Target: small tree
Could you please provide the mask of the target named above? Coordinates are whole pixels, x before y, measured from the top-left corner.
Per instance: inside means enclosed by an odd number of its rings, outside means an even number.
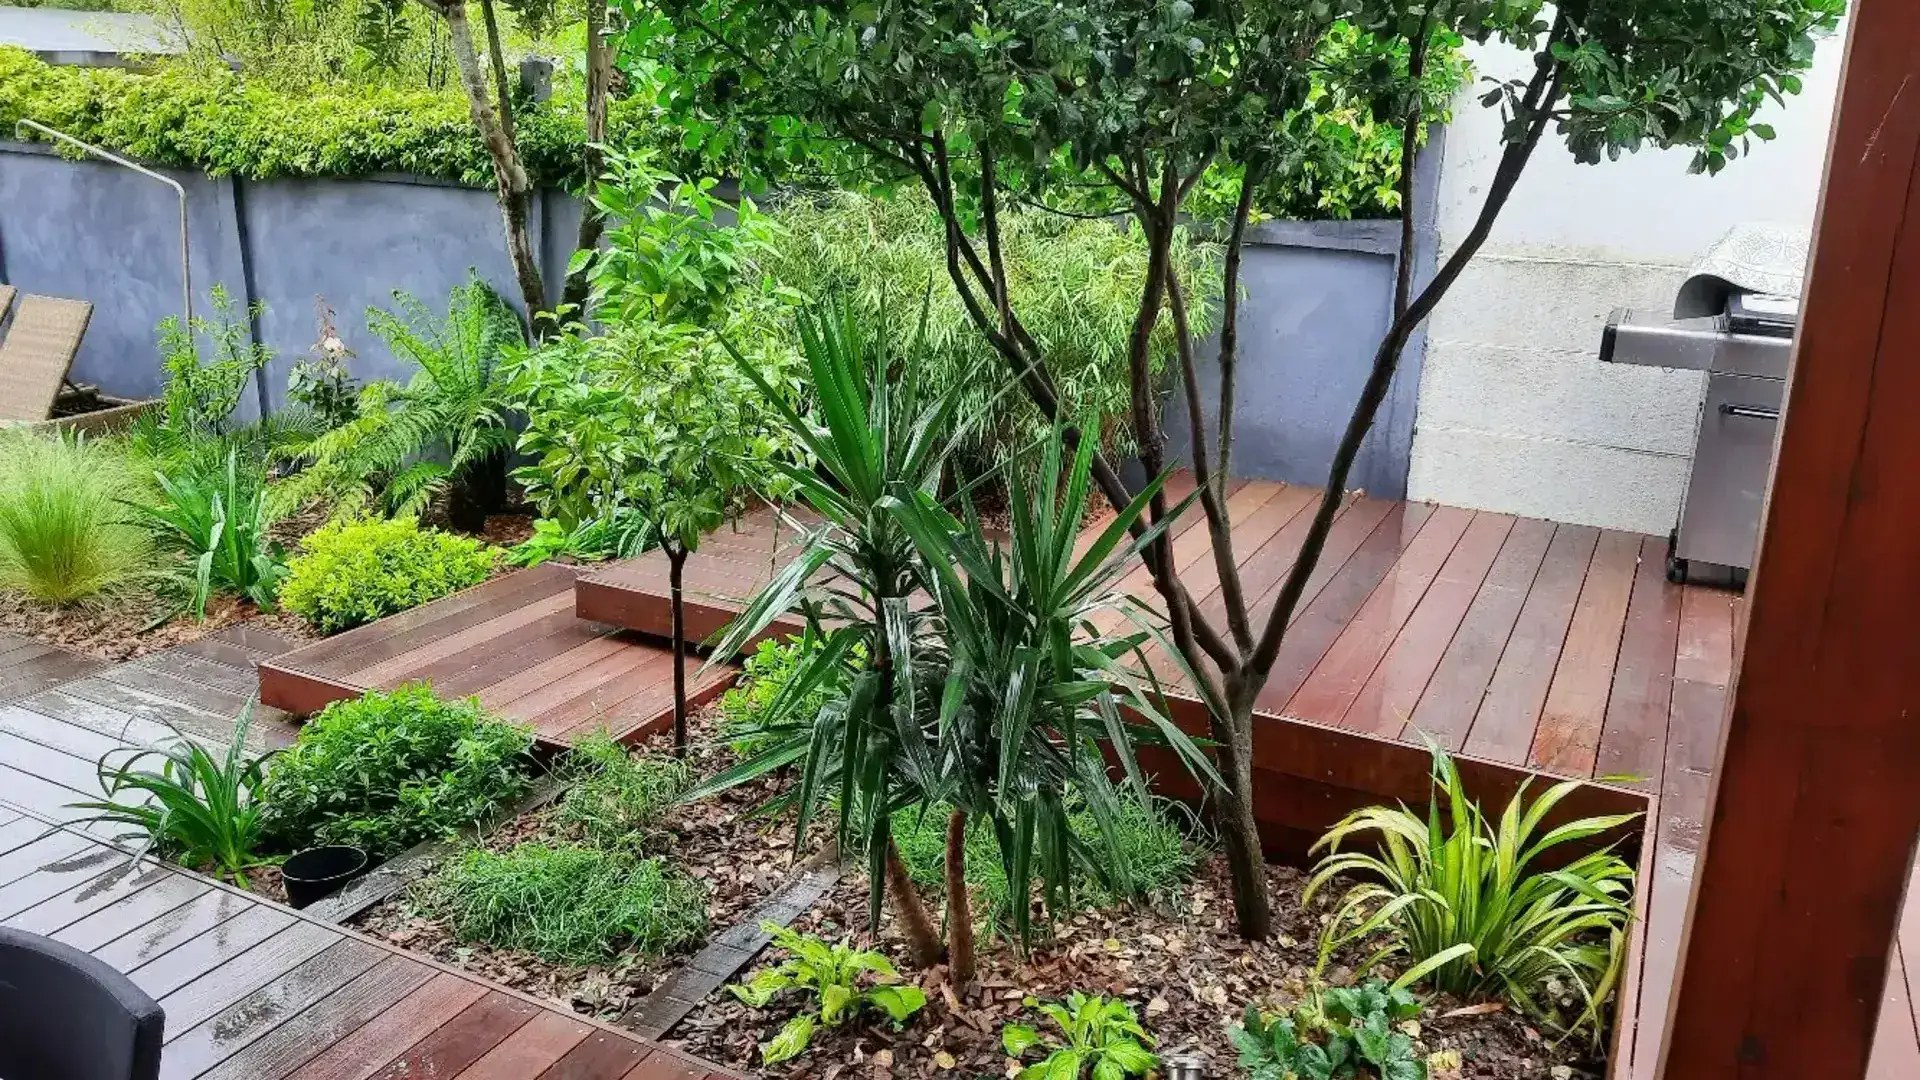
[[[605,251],[580,253],[575,262],[592,287],[588,302],[604,333],[579,324],[520,360],[513,377],[516,394],[529,418],[520,446],[536,459],[517,473],[543,511],[570,526],[592,518],[621,516],[638,525],[637,538],[661,545],[669,564],[676,750],[686,744],[684,565],[706,534],[738,514],[751,492],[779,488],[775,463],[794,454],[771,402],[737,367],[718,335],[727,332],[751,344],[755,372],[789,394],[797,361],[780,336],[763,332],[783,303],[760,283],[752,260],[771,240],[772,224],[743,201],[730,228],[714,221],[721,205],[707,185],[675,181],[652,170],[644,159],[615,153],[595,198],[595,208],[613,224]],[[652,199],[661,187],[671,191],[663,203]]]
[[[1222,785],[1213,808],[1231,869],[1239,928],[1249,937],[1266,937],[1272,922],[1252,810],[1252,713],[1333,523],[1353,462],[1394,377],[1404,345],[1477,253],[1548,128],[1555,127],[1582,162],[1654,145],[1696,147],[1698,168],[1714,172],[1771,129],[1752,120],[1766,99],[1797,91],[1816,34],[1834,26],[1844,0],[1569,0],[1552,10],[1541,0],[1348,0],[1255,4],[1221,0],[1008,0],[873,0],[821,5],[808,0],[655,0],[669,29],[651,39],[662,60],[684,80],[667,95],[691,133],[727,124],[797,140],[838,174],[924,187],[945,226],[948,277],[974,321],[1044,413],[1056,417],[1060,396],[1045,354],[1023,323],[1008,291],[1000,219],[1008,203],[1107,197],[1144,231],[1150,250],[1131,341],[1131,422],[1149,475],[1166,462],[1159,398],[1147,360],[1152,333],[1163,317],[1173,321],[1193,440],[1186,453],[1196,475],[1226,617],[1222,627],[1196,609],[1163,539],[1144,550],[1178,652],[1209,711]],[[1267,622],[1257,626],[1236,565],[1226,493],[1234,449],[1241,263],[1247,227],[1269,185],[1291,179],[1307,146],[1301,126],[1330,85],[1403,128],[1402,147],[1416,146],[1422,110],[1417,92],[1434,41],[1503,40],[1533,52],[1531,76],[1490,86],[1481,100],[1505,115],[1500,158],[1474,223],[1432,279],[1417,290],[1403,259],[1394,312],[1329,468],[1325,492]],[[1185,282],[1167,257],[1188,198],[1224,162],[1239,179],[1225,231],[1216,435],[1207,438]],[[1117,508],[1130,498],[1111,462],[1095,460],[1093,478]],[[1340,26],[1368,35],[1331,65],[1320,46]],[[1402,153],[1401,201],[1409,201],[1414,153]],[[1140,530],[1165,519],[1166,501],[1156,497]]]

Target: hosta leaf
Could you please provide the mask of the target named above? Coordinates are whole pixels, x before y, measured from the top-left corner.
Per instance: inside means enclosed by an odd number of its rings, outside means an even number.
[[[815,1028],[816,1020],[814,1014],[801,1014],[789,1020],[772,1040],[762,1046],[762,1056],[764,1064],[773,1064],[793,1058],[807,1049]]]
[[[1039,1043],[1040,1037],[1036,1029],[1030,1025],[1016,1024],[1008,1024],[1002,1030],[1003,1048],[1008,1056],[1017,1058],[1023,1056],[1026,1051]]]
[[[866,991],[865,999],[883,1010],[895,1024],[904,1023],[925,1005],[926,995],[920,988],[909,986],[879,986]]]

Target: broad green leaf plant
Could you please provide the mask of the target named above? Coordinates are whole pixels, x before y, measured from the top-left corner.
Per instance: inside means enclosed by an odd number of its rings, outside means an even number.
[[[1424,1007],[1406,987],[1373,980],[1359,986],[1317,990],[1290,1010],[1270,1015],[1249,1004],[1239,1025],[1229,1028],[1229,1037],[1239,1053],[1239,1064],[1250,1080],[1426,1080],[1428,1070],[1409,1033]]]
[[[1467,998],[1503,997],[1531,1017],[1559,1031],[1600,1039],[1604,1008],[1618,978],[1634,890],[1634,871],[1609,845],[1574,857],[1554,870],[1533,865],[1556,849],[1617,833],[1638,814],[1597,815],[1548,826],[1548,814],[1582,783],[1559,782],[1529,801],[1524,782],[1496,821],[1488,819],[1466,792],[1450,755],[1433,746],[1433,796],[1424,818],[1405,807],[1362,807],[1334,826],[1313,847],[1325,851],[1304,893],[1303,902],[1335,880],[1361,879],[1347,889],[1321,937],[1321,964],[1342,945],[1385,941],[1361,966],[1364,970],[1389,957],[1406,966],[1402,984],[1424,979],[1436,990]],[[1342,850],[1368,838],[1378,845],[1372,850]],[[1571,998],[1572,1009],[1561,1008],[1561,997]]]
[[[1152,1050],[1156,1040],[1140,1025],[1132,1007],[1122,1000],[1073,992],[1062,1003],[1042,1002],[1027,997],[1024,1004],[1045,1014],[1058,1033],[1050,1037],[1031,1025],[1009,1024],[1002,1029],[1002,1045],[1008,1056],[1020,1060],[1037,1049],[1045,1055],[1039,1061],[1021,1068],[1015,1080],[1123,1080],[1127,1077],[1145,1076],[1159,1064]]]
[[[780,964],[762,970],[746,983],[729,985],[730,992],[753,1008],[763,1008],[783,992],[796,991],[816,999],[814,1008],[792,1017],[762,1049],[762,1063],[770,1065],[795,1057],[808,1048],[816,1028],[838,1026],[864,1011],[880,1012],[897,1027],[905,1023],[926,1004],[926,994],[918,987],[902,984],[892,963],[881,953],[804,935],[768,920],[760,928],[771,936],[773,946],[788,954]]]

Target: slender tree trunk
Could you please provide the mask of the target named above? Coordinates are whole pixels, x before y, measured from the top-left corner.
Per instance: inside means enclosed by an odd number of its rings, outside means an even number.
[[[947,903],[949,973],[956,993],[964,993],[975,977],[975,947],[970,898],[965,873],[967,812],[955,807],[950,816],[947,828],[945,858],[945,888]]]
[[[936,927],[909,874],[890,833],[886,841],[885,874],[887,889],[893,904],[895,917],[906,939],[915,966],[923,970],[930,969],[939,963],[942,951]]]
[[[1265,873],[1265,862],[1252,803],[1252,711],[1260,687],[1231,679],[1228,692],[1229,717],[1213,719],[1216,761],[1226,790],[1213,792],[1215,828],[1221,839],[1229,869],[1237,927],[1243,938],[1262,941],[1272,933],[1272,906]]]
[[[442,16],[447,26],[451,50],[469,106],[470,117],[487,146],[494,165],[497,195],[501,208],[507,249],[529,318],[548,308],[539,263],[533,248],[529,225],[532,200],[531,184],[519,156],[512,134],[504,125],[490,98],[488,79],[476,48],[464,4],[456,0],[443,5],[433,0],[421,0],[429,9]]]
[[[671,625],[670,630],[673,668],[674,742],[675,754],[684,758],[687,748],[687,709],[685,679],[685,649],[683,569],[688,552],[677,543],[670,542],[664,545],[669,561]]]
[[[602,147],[606,143],[608,98],[611,79],[611,52],[605,42],[605,5],[603,0],[586,0],[585,88],[586,138],[583,154],[585,181],[581,219],[575,246],[576,252],[591,251],[597,247],[604,229],[604,219],[592,202],[592,188],[605,171],[605,157]],[[560,304],[571,312],[568,318],[584,318],[584,307],[589,291],[585,264],[567,275]]]

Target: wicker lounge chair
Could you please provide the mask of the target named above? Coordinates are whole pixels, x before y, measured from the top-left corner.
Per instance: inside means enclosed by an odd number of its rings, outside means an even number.
[[[4,340],[0,340],[0,422],[33,422],[47,419],[77,352],[90,319],[92,306],[89,302],[30,295],[22,296]]]
[[[0,283],[0,325],[3,325],[6,314],[16,293],[15,287],[4,283]]]

